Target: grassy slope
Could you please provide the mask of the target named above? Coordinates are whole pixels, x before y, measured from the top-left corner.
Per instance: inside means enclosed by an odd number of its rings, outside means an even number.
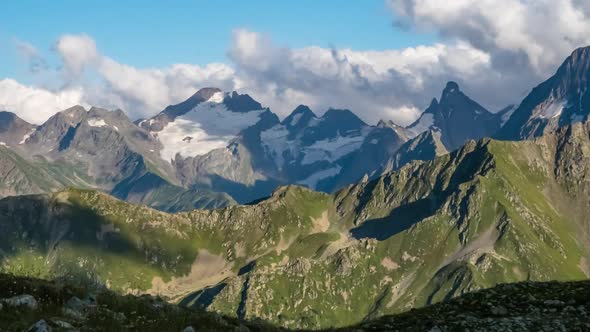
[[[587,187],[575,177],[555,175],[557,139],[549,138],[544,141],[516,143],[489,141],[468,144],[464,149],[431,162],[412,164],[373,182],[351,186],[332,197],[296,187],[282,188],[269,199],[256,205],[170,215],[124,203],[92,191],[72,190],[49,197],[39,196],[0,200],[0,249],[4,251],[3,270],[20,274],[52,277],[67,274],[107,284],[116,291],[149,291],[156,276],[177,286],[184,275],[206,277],[220,289],[207,304],[211,310],[245,318],[260,318],[289,327],[316,327],[341,326],[443,300],[473,290],[492,286],[498,283],[525,280],[575,280],[585,278],[581,265],[588,248],[583,236],[588,226],[585,220],[585,206],[578,193]],[[205,275],[193,266],[194,261],[212,255],[229,266],[228,270],[218,269],[218,275]],[[184,280],[189,287],[176,288],[177,295],[188,295],[185,303],[195,303],[199,293],[189,294],[206,285],[194,280]],[[373,238],[358,240],[347,237],[350,229]]]

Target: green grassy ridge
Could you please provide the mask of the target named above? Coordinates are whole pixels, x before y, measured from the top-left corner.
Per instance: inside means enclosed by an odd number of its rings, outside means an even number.
[[[8,173],[4,174],[4,180],[0,187],[1,190],[10,194],[17,194],[21,192],[35,192],[35,193],[58,190],[62,187],[62,183],[53,179],[50,172],[44,168],[40,168],[21,157],[15,152],[9,148],[0,145],[0,157],[1,163]]]
[[[333,261],[312,260],[303,278],[300,273],[290,271],[288,265],[272,269],[258,265],[249,280],[248,296],[251,306],[245,317],[262,317],[290,327],[344,324],[389,313],[402,311],[436,302],[474,290],[493,286],[498,283],[525,280],[578,280],[586,277],[579,267],[580,259],[587,254],[587,247],[574,239],[580,228],[569,217],[569,213],[557,211],[552,202],[540,189],[550,182],[557,184],[551,172],[541,173],[531,165],[519,143],[486,140],[471,143],[461,150],[431,162],[410,165],[371,183],[350,187],[335,196],[344,224],[354,225],[360,216],[364,219],[376,218],[390,224],[409,218],[417,218],[409,227],[383,241],[359,243],[355,247],[360,253],[341,252],[341,256],[351,258],[353,268],[345,276],[339,276],[338,264]],[[215,310],[230,313],[238,298],[242,286],[224,289],[211,307]],[[448,257],[478,241],[488,230],[492,230],[489,247],[481,252],[474,250],[445,264]],[[423,205],[429,213],[416,215],[409,211],[396,214],[397,209],[425,199],[429,204]],[[383,268],[378,260],[388,257],[401,266],[392,271]],[[343,291],[356,300],[354,305],[344,303]],[[269,307],[281,313],[278,318],[273,318],[273,312],[264,306],[273,302]],[[567,197],[566,190],[555,184],[554,189]],[[318,303],[313,293],[322,294],[324,301]],[[332,277],[328,286],[316,281]],[[395,288],[404,288],[400,295]],[[308,290],[302,297],[301,288]],[[393,282],[382,282],[389,277]]]
[[[205,250],[230,262],[233,275],[228,275],[217,285],[221,288],[208,304],[208,309],[248,319],[260,318],[291,328],[311,328],[352,325],[360,321],[419,307],[500,283],[524,280],[574,280],[586,278],[580,266],[583,257],[588,257],[588,242],[584,242],[585,213],[575,214],[585,206],[574,194],[585,189],[563,188],[566,183],[579,183],[584,171],[556,173],[555,169],[568,155],[558,155],[557,137],[547,137],[545,141],[517,142],[482,141],[469,143],[462,149],[432,161],[412,163],[395,172],[387,174],[374,181],[351,186],[332,196],[293,186],[281,188],[269,198],[254,205],[168,214],[114,200],[103,194],[85,190],[68,190],[68,203],[101,221],[83,224],[80,220],[92,220],[60,202],[58,193],[37,203],[45,211],[55,213],[43,218],[50,224],[63,217],[75,234],[86,234],[86,246],[62,240],[56,250],[48,250],[51,234],[32,235],[33,228],[19,229],[9,234],[28,234],[22,239],[7,235],[10,264],[3,263],[3,269],[20,274],[37,273],[41,276],[57,276],[64,273],[92,277],[118,291],[147,290],[156,276],[168,281],[188,274],[200,251]],[[9,207],[13,213],[9,219],[0,214],[0,225],[35,224],[40,217],[32,215],[26,197],[0,201],[0,213]],[[96,239],[97,226],[112,225],[120,231],[105,243]],[[360,228],[375,238],[359,240],[346,238]],[[326,216],[329,229],[318,231],[314,222]],[[568,138],[578,144],[587,144],[587,136],[578,135]],[[243,267],[253,262],[251,270],[236,276]],[[80,265],[80,252],[92,263]],[[27,271],[23,264],[31,264],[31,271]]]
[[[174,214],[167,214],[141,206],[131,205],[95,191],[74,189],[48,196],[44,195],[10,198],[0,202],[0,209],[8,213],[0,215],[0,223],[6,226],[4,234],[0,236],[3,242],[1,246],[4,253],[3,270],[13,272],[23,272],[24,258],[20,257],[24,249],[30,247],[35,257],[47,257],[34,264],[35,276],[57,276],[67,274],[77,275],[95,282],[108,284],[112,289],[120,291],[136,290],[144,291],[150,288],[153,277],[161,277],[165,281],[188,274],[200,250],[204,249],[214,254],[220,255],[232,263],[236,272],[247,262],[238,259],[235,249],[227,247],[235,242],[243,243],[244,258],[263,255],[284,239],[296,238],[299,233],[309,231],[312,217],[319,217],[322,205],[327,203],[326,195],[313,193],[301,188],[292,188],[282,197],[271,199],[257,207],[236,207],[225,210],[202,211]],[[63,218],[67,224],[67,232],[60,237],[55,236],[52,223],[39,225],[38,214],[48,213],[48,219]],[[20,242],[20,234],[36,233],[30,238]],[[303,199],[310,202],[292,207],[290,205]],[[35,201],[35,211],[30,211],[31,205],[21,203]],[[266,216],[260,219],[258,213],[252,214],[252,210],[256,210]],[[248,225],[244,225],[244,220],[249,220]],[[228,219],[225,214],[232,214]],[[50,243],[59,244],[52,247]],[[304,199],[307,194],[312,196]]]

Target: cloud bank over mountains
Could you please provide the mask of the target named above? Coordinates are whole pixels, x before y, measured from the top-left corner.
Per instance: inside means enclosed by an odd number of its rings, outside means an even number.
[[[228,63],[211,63],[206,65],[176,64],[162,68],[138,68],[117,61],[102,53],[90,35],[64,35],[57,40],[53,48],[61,60],[59,68],[51,68],[33,45],[23,41],[14,41],[32,75],[43,75],[45,84],[29,86],[8,78],[0,80],[0,108],[15,112],[29,121],[40,123],[57,111],[78,104],[124,109],[132,118],[147,118],[168,105],[184,100],[201,87],[211,86],[248,93],[283,117],[299,104],[306,104],[320,113],[330,107],[350,109],[372,124],[381,118],[391,119],[402,124],[410,123],[429,104],[431,96],[436,98],[447,80],[456,80],[466,92],[493,112],[517,101],[533,86],[553,73],[558,65],[573,49],[590,43],[590,5],[580,0],[541,0],[532,2],[524,0],[479,1],[459,0],[449,3],[433,0],[387,0],[385,8],[391,11],[393,23],[408,29],[436,32],[441,38],[437,43],[408,48],[377,51],[363,51],[348,49],[331,49],[313,46],[298,48],[285,47],[266,34],[243,29],[235,29],[228,53]]]

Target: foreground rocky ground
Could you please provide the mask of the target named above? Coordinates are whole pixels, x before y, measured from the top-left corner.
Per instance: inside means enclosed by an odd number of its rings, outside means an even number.
[[[182,308],[165,302],[161,299],[147,296],[120,296],[108,291],[92,292],[83,287],[74,286],[58,281],[46,281],[0,274],[0,331],[7,331],[174,331],[287,331],[261,322],[247,322],[193,309]],[[397,315],[384,317],[352,327],[325,331],[427,331],[431,332],[446,331],[590,331],[590,281],[564,283],[554,282],[528,282],[500,285],[495,288],[472,293],[441,303]]]
[[[500,285],[494,288],[468,294],[461,297],[420,309],[414,310],[398,315],[384,317],[370,322],[364,323],[354,328],[341,329],[336,331],[426,331],[435,332],[458,331],[590,331],[590,281],[564,283],[554,282],[526,282]]]
[[[54,331],[181,331],[185,332],[198,331],[278,331],[261,322],[239,322],[238,320],[203,311],[183,308],[165,302],[161,299],[148,296],[120,296],[108,291],[92,292],[83,287],[66,285],[59,281],[47,281],[31,278],[17,277],[0,273],[0,331],[33,331],[37,332]]]

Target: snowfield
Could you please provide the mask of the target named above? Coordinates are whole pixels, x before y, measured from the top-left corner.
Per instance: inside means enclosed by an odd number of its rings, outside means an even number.
[[[303,165],[308,165],[320,161],[326,161],[333,162],[359,149],[363,143],[371,128],[366,128],[369,130],[364,130],[360,135],[348,137],[346,136],[336,136],[338,137],[318,141],[311,145],[303,148],[304,157],[301,163]]]
[[[333,177],[339,174],[342,169],[342,166],[335,166],[335,167],[324,170],[319,171],[315,173],[309,177],[304,180],[298,182],[298,183],[306,186],[311,189],[315,189],[320,181],[329,178]]]
[[[30,137],[36,130],[37,129],[33,129],[32,131],[24,135],[22,139],[18,144],[21,145],[26,143],[26,142]]]
[[[285,162],[283,154],[285,151],[290,150],[294,152],[298,151],[298,143],[288,140],[289,131],[282,125],[277,125],[269,129],[261,132],[261,141],[266,153],[270,156],[279,170],[283,168]]]
[[[279,169],[284,168],[284,153],[288,151],[295,158],[300,154],[304,154],[300,165],[310,165],[319,161],[327,161],[331,163],[359,149],[372,128],[368,127],[362,131],[360,135],[352,136],[339,136],[315,142],[311,145],[305,147],[301,147],[301,143],[297,138],[294,140],[288,140],[289,131],[282,125],[277,125],[261,133],[261,142],[267,154],[272,158]]]
[[[163,145],[160,155],[165,161],[172,161],[178,153],[183,157],[193,157],[205,154],[215,149],[226,147],[233,138],[243,130],[257,123],[265,110],[258,110],[242,113],[229,111],[222,102],[224,93],[216,93],[206,102],[198,104],[195,108],[166,125],[162,131],[154,133]]]
[[[563,110],[566,106],[567,105],[567,101],[562,100],[552,101],[549,105],[542,105],[534,111],[533,110],[533,114],[539,114],[538,116],[541,118],[555,118],[560,116]]]
[[[92,118],[87,120],[88,125],[92,127],[103,127],[107,126],[106,122],[102,119]]]

